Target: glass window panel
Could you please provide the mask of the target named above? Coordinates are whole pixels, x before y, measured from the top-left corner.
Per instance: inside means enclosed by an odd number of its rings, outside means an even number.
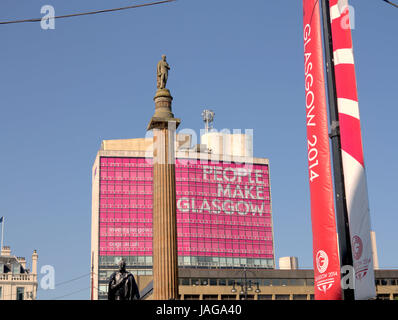
[[[305,280],[303,279],[290,279],[289,282],[290,285],[293,286],[304,286],[305,284]]]
[[[17,287],[17,293],[16,300],[24,300],[24,287]]]
[[[21,272],[21,266],[18,264],[13,264],[12,267],[12,273],[15,274],[20,274]]]
[[[268,294],[270,295],[258,295],[258,300],[272,300],[272,295]]]
[[[191,283],[194,287],[195,286],[199,285],[199,279],[191,279]]]
[[[210,286],[216,286],[217,284],[217,279],[210,279],[209,282]]]
[[[288,279],[280,279],[280,283],[281,281],[280,285],[283,286],[287,286],[288,284]]]
[[[275,286],[281,286],[281,279],[272,279],[272,285]]]
[[[232,295],[233,294],[229,295],[221,295],[221,300],[236,300],[236,295]]]
[[[293,300],[307,300],[307,295],[305,294],[294,294],[293,296]]]

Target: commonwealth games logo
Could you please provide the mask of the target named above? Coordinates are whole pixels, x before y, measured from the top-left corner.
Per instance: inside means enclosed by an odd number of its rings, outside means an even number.
[[[328,256],[325,251],[321,250],[319,250],[316,255],[316,264],[318,272],[321,274],[315,278],[316,286],[318,290],[324,293],[326,293],[333,285],[335,281],[333,277],[329,274],[324,274],[328,268],[329,263],[329,259]]]
[[[323,273],[327,270],[329,261],[328,259],[328,255],[322,250],[321,250],[317,252],[316,257],[316,263],[319,273]]]
[[[355,260],[359,260],[361,258],[363,251],[363,243],[360,237],[356,235],[352,238],[352,242],[353,254]]]
[[[361,257],[362,259],[363,252],[363,248],[364,248],[362,240],[358,235],[354,235],[352,239],[352,248],[354,260],[354,266],[356,273],[356,279],[359,280],[364,279],[367,274],[369,267],[369,261],[371,260],[363,259],[360,261]]]

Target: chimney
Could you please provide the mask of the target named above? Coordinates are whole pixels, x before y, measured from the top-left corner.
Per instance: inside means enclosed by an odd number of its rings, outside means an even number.
[[[3,246],[1,250],[1,256],[11,256],[11,250],[9,246]]]
[[[37,274],[37,265],[38,255],[36,250],[35,249],[32,255],[32,274]]]
[[[24,270],[26,270],[26,261],[25,257],[17,257],[18,262],[20,263]]]

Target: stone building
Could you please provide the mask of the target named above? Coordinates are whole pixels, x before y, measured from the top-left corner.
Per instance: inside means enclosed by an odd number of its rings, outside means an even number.
[[[32,255],[32,260],[31,269],[27,269],[26,260],[24,257],[19,257],[12,255],[10,247],[5,246],[1,249],[0,262],[0,300],[36,300],[38,283],[37,278],[37,267],[38,255],[35,249]]]

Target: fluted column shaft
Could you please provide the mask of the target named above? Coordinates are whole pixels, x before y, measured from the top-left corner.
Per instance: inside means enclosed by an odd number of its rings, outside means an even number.
[[[175,118],[171,110],[172,98],[168,89],[161,89],[157,91],[154,99],[155,103],[155,113],[151,119],[147,129],[153,131],[153,227],[153,299],[160,300],[178,299],[178,270],[177,247],[176,204],[175,158],[175,153],[174,146],[176,130],[181,121]]]
[[[174,138],[175,130],[167,128],[154,129],[153,188],[153,291],[154,299],[159,300],[178,299],[178,269],[176,227],[176,196],[175,173]]]

